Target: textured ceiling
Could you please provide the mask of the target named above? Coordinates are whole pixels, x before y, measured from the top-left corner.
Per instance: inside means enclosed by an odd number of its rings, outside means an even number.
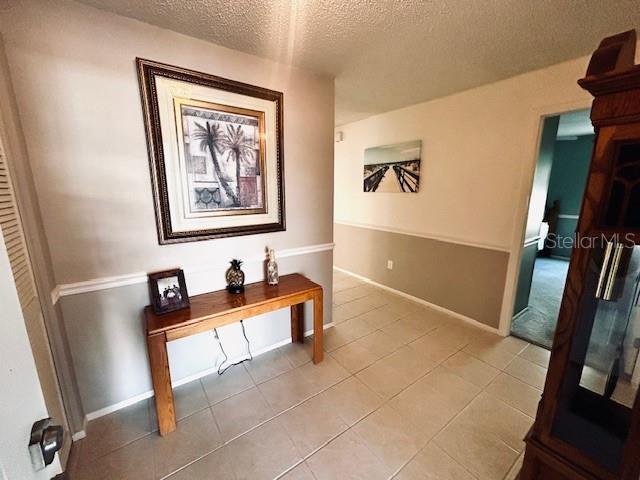
[[[80,0],[84,3],[245,52],[297,65],[334,76],[336,80],[336,124],[340,124],[404,106],[453,93],[590,53],[602,37],[640,25],[640,8],[637,0],[381,0],[138,0]]]

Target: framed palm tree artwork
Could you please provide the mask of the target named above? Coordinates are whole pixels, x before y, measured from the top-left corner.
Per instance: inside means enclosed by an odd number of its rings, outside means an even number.
[[[283,95],[279,92],[211,75],[138,58],[137,65],[146,130],[159,240],[163,244],[285,230],[283,171],[282,105]]]

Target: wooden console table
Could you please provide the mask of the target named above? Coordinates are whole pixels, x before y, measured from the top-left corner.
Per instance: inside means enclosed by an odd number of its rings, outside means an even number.
[[[164,436],[176,429],[175,411],[169,366],[166,346],[167,342],[213,329],[251,317],[287,307],[291,307],[291,326],[292,342],[302,343],[304,335],[304,302],[314,300],[314,310],[313,363],[320,363],[323,358],[323,292],[321,286],[299,274],[281,276],[278,286],[269,286],[265,281],[246,285],[244,294],[231,294],[224,290],[191,297],[191,308],[160,315],[156,315],[149,305],[144,310],[146,324],[147,340],[151,372],[155,396],[155,402],[160,435]]]

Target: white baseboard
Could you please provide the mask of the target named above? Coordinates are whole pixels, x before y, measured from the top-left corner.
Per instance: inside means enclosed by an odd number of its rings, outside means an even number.
[[[411,300],[443,313],[447,314],[451,316],[483,330],[502,336],[499,332],[497,328],[491,327],[480,322],[472,318],[420,298],[377,282],[366,277],[336,266],[334,266],[333,269],[351,276],[367,283],[383,289],[395,294]]]
[[[127,399],[92,412],[86,414],[87,421],[91,421],[122,409],[149,398],[153,396],[153,391],[151,390]],[[176,388],[178,382],[172,382],[172,386]]]
[[[86,414],[86,421],[90,421],[112,413],[154,396],[153,389],[117,403]],[[213,367],[196,373],[173,382],[171,387],[175,388],[206,376],[217,372],[217,367]],[[262,354],[279,348],[291,342],[291,337],[251,353],[254,358]],[[72,437],[74,441],[84,438],[86,435],[84,430],[72,434]],[[242,357],[229,359],[232,364],[243,359]],[[304,333],[305,338],[313,334],[312,328]],[[324,325],[323,327],[325,330],[334,326],[333,322]]]
[[[525,314],[529,309],[528,305],[527,307],[526,307],[512,317],[512,322],[516,320]]]
[[[82,425],[82,429],[72,434],[72,441],[75,442],[80,440],[86,437],[86,427],[88,420],[86,416],[86,414],[83,419]]]

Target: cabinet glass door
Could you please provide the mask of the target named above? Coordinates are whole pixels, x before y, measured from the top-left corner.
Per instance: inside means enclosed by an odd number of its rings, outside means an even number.
[[[571,349],[569,361],[553,426],[552,435],[576,447],[593,460],[613,472],[618,470],[622,458],[625,441],[629,433],[631,410],[636,397],[640,380],[640,360],[637,355],[640,344],[640,247],[613,241],[593,239],[595,245],[590,248],[590,255],[582,298],[577,308],[578,323]]]
[[[613,228],[636,229],[640,228],[640,189],[640,144],[636,141],[631,141],[618,144],[612,167],[610,191],[601,223],[604,228]]]

